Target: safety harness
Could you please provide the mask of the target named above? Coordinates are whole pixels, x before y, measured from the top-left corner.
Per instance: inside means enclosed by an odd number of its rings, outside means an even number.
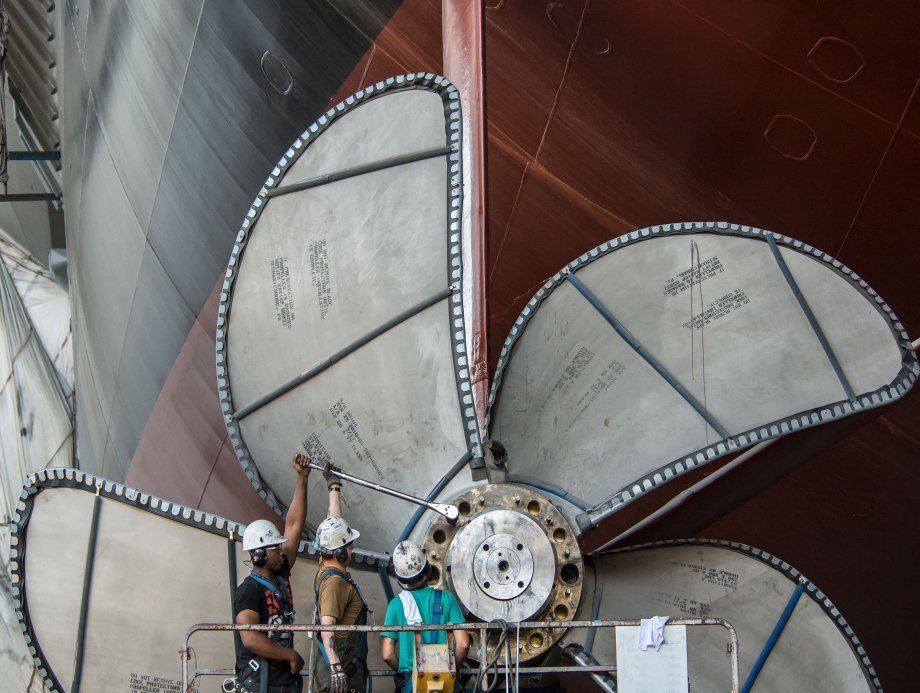
[[[323,583],[327,578],[336,575],[351,585],[355,590],[363,605],[354,625],[366,625],[368,611],[367,604],[362,595],[358,586],[352,578],[345,572],[336,568],[326,568],[319,575],[315,582],[314,619],[314,625],[321,623],[318,608],[319,593]],[[350,645],[354,652],[354,659],[366,664],[368,650],[366,633],[354,631],[348,634],[341,649],[347,651]],[[320,653],[327,667],[330,663],[327,653],[320,637],[315,637],[316,643]],[[346,665],[343,661],[344,670],[349,677],[354,673],[356,666],[354,661],[350,661]],[[337,639],[332,642],[337,645]],[[340,647],[336,647],[337,652]]]
[[[249,577],[272,593],[281,607],[281,624],[294,624],[294,612],[292,600],[289,598],[287,586],[283,578],[279,577],[275,581],[271,581],[253,570]],[[268,660],[262,656],[251,659],[249,664],[250,670],[246,675],[239,679],[236,685],[236,690],[243,692],[252,691],[250,680],[258,673],[260,693],[266,693],[268,681]],[[293,632],[270,631],[265,634],[274,642],[293,650]]]
[[[432,611],[433,615],[433,625],[439,625],[441,622],[442,610],[442,590],[435,590],[433,597],[433,607]],[[423,638],[423,640],[427,640],[426,644],[436,644],[439,635],[439,631],[427,631],[423,634],[428,638]]]
[[[278,577],[276,581],[270,581],[255,571],[251,571],[250,577],[273,594],[281,606],[281,624],[294,624],[294,612],[292,600],[289,599],[288,590],[283,578]],[[270,631],[267,636],[273,641],[292,649],[293,637],[293,632],[288,631],[284,632]]]
[[[440,625],[443,611],[442,600],[442,591],[435,589],[433,592],[432,617],[432,623],[429,625]],[[417,641],[420,637],[424,644],[436,644],[439,635],[441,631],[432,631],[417,632]],[[400,599],[403,603],[403,607],[404,615],[407,611],[406,604],[406,600],[409,599],[416,601],[416,605],[419,606],[412,591],[406,590],[400,594]]]

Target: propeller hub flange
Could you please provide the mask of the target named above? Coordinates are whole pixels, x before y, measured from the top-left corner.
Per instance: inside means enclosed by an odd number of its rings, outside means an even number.
[[[471,620],[489,621],[500,618],[510,623],[521,621],[564,621],[574,619],[582,593],[584,564],[575,532],[559,509],[548,498],[528,487],[504,483],[478,486],[452,500],[459,510],[460,520],[454,525],[438,517],[428,529],[423,544],[432,570],[429,582],[434,587],[451,589]],[[521,630],[519,661],[527,661],[543,655],[566,631],[562,628],[545,627]],[[474,635],[473,652],[479,648],[478,637]]]

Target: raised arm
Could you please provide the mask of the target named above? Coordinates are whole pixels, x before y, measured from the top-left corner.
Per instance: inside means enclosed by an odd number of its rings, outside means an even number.
[[[293,566],[296,560],[302,532],[307,512],[307,483],[310,471],[309,465],[310,461],[309,457],[301,453],[297,453],[292,460],[292,466],[297,475],[294,495],[285,520],[285,541],[281,549],[287,557],[289,565]]]
[[[342,517],[340,498],[340,493],[342,486],[341,480],[337,477],[331,474],[324,472],[324,477],[327,483],[329,491],[329,496],[328,517]]]

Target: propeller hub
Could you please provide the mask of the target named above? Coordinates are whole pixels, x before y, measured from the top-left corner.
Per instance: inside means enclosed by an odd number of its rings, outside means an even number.
[[[479,514],[458,531],[450,545],[447,562],[452,586],[461,603],[475,616],[485,621],[500,618],[510,621],[527,620],[539,613],[546,605],[553,588],[557,561],[552,545],[543,528],[529,514],[502,509],[490,509]]]
[[[469,616],[482,621],[501,619],[509,622],[526,621],[562,621],[574,619],[582,592],[584,567],[576,533],[560,511],[548,498],[528,487],[505,484],[492,484],[473,488],[452,501],[460,513],[460,522],[453,525],[438,517],[429,528],[424,543],[432,569],[430,585],[440,588],[450,587]],[[561,628],[536,628],[521,631],[521,662],[543,655],[566,631]]]

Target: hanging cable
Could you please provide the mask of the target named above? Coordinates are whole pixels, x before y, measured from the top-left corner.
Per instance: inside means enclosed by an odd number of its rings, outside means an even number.
[[[487,626],[490,627],[495,623],[501,630],[492,658],[488,660],[484,667],[481,667],[473,691],[476,693],[487,693],[493,689],[498,679],[498,660],[500,657],[507,639],[508,623],[501,619],[494,619],[488,622]],[[481,643],[483,657],[488,657],[488,648],[487,644],[488,638],[488,633],[486,637],[486,642]],[[495,670],[491,677],[488,672],[490,668]]]
[[[597,620],[599,616],[601,602],[603,594],[603,582],[599,579],[597,563],[601,560],[599,556],[592,556],[591,566],[594,577],[594,581],[595,587],[591,610],[591,620]],[[588,654],[592,654],[595,637],[597,630],[596,628],[589,629],[585,640],[584,649]]]

